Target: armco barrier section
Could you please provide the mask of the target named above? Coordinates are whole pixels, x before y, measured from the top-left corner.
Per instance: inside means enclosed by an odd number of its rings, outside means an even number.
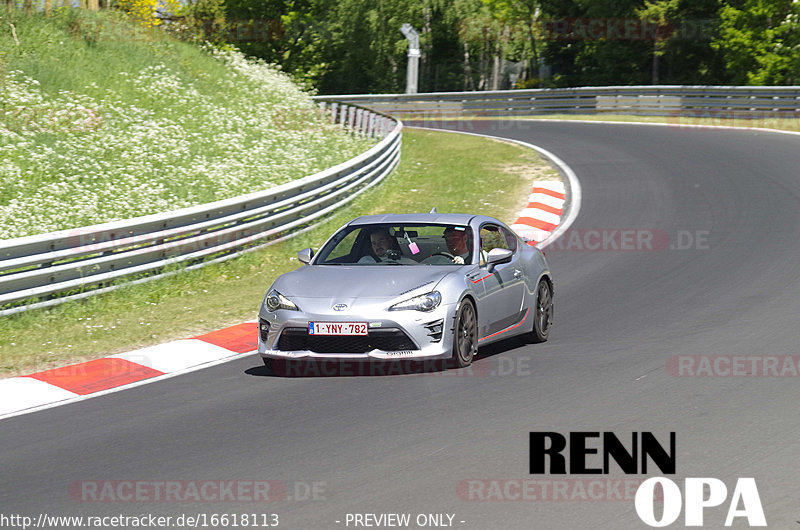
[[[614,87],[590,87],[555,89],[539,89],[474,92],[422,93],[417,94],[324,96],[326,100],[363,105],[405,119],[474,117],[527,116],[550,114],[609,114],[618,113],[639,115],[749,118],[762,118],[767,114],[778,114],[782,116],[800,116],[800,86],[777,87],[662,86],[620,86]]]
[[[343,163],[310,176],[269,189],[194,207],[86,227],[0,241],[0,308],[0,316],[111,290],[120,286],[119,279],[136,277],[136,282],[146,281],[216,262],[283,240],[313,228],[330,213],[387,176],[400,161],[402,122],[380,113],[336,102],[328,103],[321,101],[318,106],[330,113],[330,119],[354,133],[382,139],[368,151]]]

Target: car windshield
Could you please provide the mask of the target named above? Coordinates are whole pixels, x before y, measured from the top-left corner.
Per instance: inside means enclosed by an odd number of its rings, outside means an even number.
[[[472,260],[473,238],[468,227],[461,225],[435,224],[407,224],[401,225],[372,224],[345,227],[334,235],[320,251],[314,263],[318,265],[398,266],[441,265],[455,265],[470,264]]]

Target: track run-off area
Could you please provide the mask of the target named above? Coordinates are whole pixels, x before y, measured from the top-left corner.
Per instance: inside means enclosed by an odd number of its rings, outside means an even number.
[[[676,474],[668,476],[682,488],[685,477],[714,477],[728,485],[728,501],[739,477],[754,477],[769,527],[794,528],[800,518],[797,447],[800,433],[797,316],[800,310],[800,136],[766,132],[620,124],[487,120],[440,123],[441,127],[521,140],[551,151],[573,169],[582,187],[581,210],[572,225],[546,250],[555,282],[555,323],[548,343],[529,346],[514,338],[482,349],[469,370],[401,374],[273,377],[264,371],[256,354],[165,380],[0,422],[0,506],[4,515],[117,516],[169,516],[175,529],[179,516],[204,516],[210,526],[212,515],[238,516],[239,527],[354,528],[357,523],[397,522],[389,514],[410,514],[411,525],[465,528],[647,528],[637,515],[630,489],[649,476],[663,475],[652,463],[647,474],[625,475],[613,461],[607,475],[530,475],[529,432],[612,432],[628,444],[632,433],[650,432],[666,446],[674,431]],[[705,510],[705,527],[723,527],[729,502]],[[747,527],[745,518],[737,518],[734,527]],[[674,526],[683,527],[683,513]]]

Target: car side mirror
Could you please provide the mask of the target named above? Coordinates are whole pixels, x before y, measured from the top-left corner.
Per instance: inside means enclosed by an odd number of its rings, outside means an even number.
[[[495,249],[490,250],[487,257],[487,269],[490,273],[494,271],[495,266],[503,263],[507,263],[511,261],[513,254],[512,250],[497,248],[493,248]]]
[[[297,252],[297,256],[299,261],[305,264],[309,264],[314,255],[314,251],[310,248],[306,248]]]

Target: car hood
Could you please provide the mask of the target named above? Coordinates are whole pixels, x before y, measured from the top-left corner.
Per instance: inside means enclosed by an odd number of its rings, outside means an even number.
[[[444,277],[450,274],[461,274],[470,267],[404,266],[387,265],[383,266],[352,266],[308,265],[279,277],[273,287],[283,294],[290,297],[315,298],[378,298],[389,299],[406,294],[419,294],[433,290]]]

